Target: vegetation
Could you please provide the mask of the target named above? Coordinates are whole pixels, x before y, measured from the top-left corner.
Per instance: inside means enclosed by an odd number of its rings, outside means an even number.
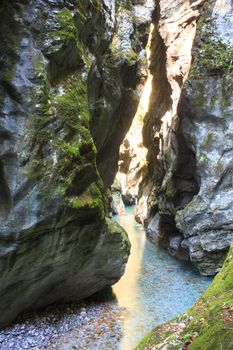
[[[35,92],[36,99],[35,103],[36,107],[30,134],[28,138],[31,145],[31,155],[28,167],[28,175],[31,180],[41,180],[43,185],[44,199],[50,198],[56,194],[63,197],[73,208],[92,208],[99,207],[102,211],[103,207],[103,203],[101,191],[102,184],[99,178],[96,166],[96,148],[90,133],[89,127],[90,117],[87,98],[87,80],[86,67],[77,69],[72,73],[66,73],[66,77],[62,77],[62,83],[58,82],[55,86],[51,85],[47,75],[46,67],[43,61],[36,65],[37,78],[41,88]],[[61,41],[63,45],[75,42],[82,57],[84,56],[84,49],[79,37],[77,29],[74,23],[73,13],[69,9],[65,9],[57,14],[58,29],[52,32],[51,36],[54,40]],[[55,54],[62,54],[59,50]]]
[[[79,72],[69,77],[63,85],[60,93],[55,89],[50,86],[48,80],[44,77],[41,89],[38,95],[37,114],[34,118],[33,131],[31,135],[31,142],[34,147],[32,155],[31,167],[28,174],[32,178],[41,178],[45,176],[53,177],[47,183],[51,189],[52,182],[57,189],[59,193],[65,194],[68,190],[77,176],[83,172],[83,168],[87,168],[93,175],[90,181],[96,177],[96,168],[95,161],[96,149],[89,130],[89,120],[90,118],[87,101],[86,81]],[[81,191],[85,186],[81,181],[77,188]],[[45,154],[48,148],[53,156],[52,158]]]
[[[71,11],[66,9],[62,11],[57,15],[57,22],[59,23],[60,27],[58,30],[53,32],[52,35],[61,39],[63,43],[75,43],[77,51],[80,57],[84,62],[87,69],[89,69],[91,64],[91,60],[87,49],[82,41],[81,36],[81,31],[75,23],[75,17]],[[82,8],[82,4],[80,1],[79,6],[79,12],[78,10],[79,18],[79,26],[84,25],[86,18],[86,14]],[[96,5],[100,3],[97,0]],[[98,14],[98,10],[97,11]]]
[[[59,28],[51,33],[52,37],[56,39],[60,40],[64,43],[69,41],[72,40],[76,40],[77,38],[77,29],[74,23],[73,14],[70,10],[66,8],[58,13],[56,17],[57,23],[59,24]]]
[[[114,43],[114,39],[113,42],[111,46],[111,57],[109,57],[110,61],[114,61],[113,64],[117,61],[125,61],[130,66],[132,66],[136,64],[138,60],[138,56],[136,52],[131,48],[127,50],[123,50],[115,44]]]
[[[101,215],[102,214],[104,210],[103,203],[103,199],[101,191],[100,190],[101,186],[99,183],[99,188],[96,183],[92,183],[80,196],[76,197],[71,197],[69,200],[71,207],[75,208],[76,209],[86,209],[84,210],[91,209],[95,209],[99,211]]]
[[[117,0],[115,3],[116,9],[116,13],[118,13],[122,8],[126,10],[131,10],[132,8],[132,0]]]
[[[208,148],[212,143],[214,138],[214,134],[211,132],[208,133],[206,138],[201,145],[201,147],[206,148]]]
[[[137,350],[154,350],[166,348],[172,350],[178,349],[187,350],[185,349],[194,350],[231,350],[233,347],[233,329],[232,325],[233,321],[233,245],[232,245],[225,261],[223,268],[215,278],[212,284],[195,305],[187,312],[168,323],[158,327],[144,338],[137,348]]]
[[[202,152],[199,153],[197,157],[197,160],[203,164],[208,165],[209,161],[207,155],[207,153],[202,151]]]
[[[223,42],[219,36],[217,32],[216,24],[215,19],[207,14],[200,17],[198,24],[196,36],[196,44],[193,53],[193,58],[194,60],[191,73],[193,77],[203,74],[207,71],[213,74],[220,74],[229,73],[233,71],[233,46],[229,43]]]
[[[200,52],[199,59],[199,65],[206,68],[207,69],[213,71],[233,71],[233,49],[231,45],[222,43],[220,40],[215,41],[213,40],[208,41],[202,45]]]

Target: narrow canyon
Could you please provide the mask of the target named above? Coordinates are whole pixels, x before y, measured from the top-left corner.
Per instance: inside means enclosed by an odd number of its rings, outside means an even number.
[[[148,350],[233,350],[233,203],[233,1],[227,0],[1,0],[0,5],[0,296],[0,349],[130,350],[134,348]],[[117,318],[126,318],[122,342],[104,338],[104,332],[92,342],[75,343],[78,333],[67,333],[72,341],[70,347],[64,342],[17,343],[13,329],[17,323],[27,326],[31,316],[51,307],[51,314],[69,304],[77,305],[77,314],[98,325],[98,319],[107,320],[106,309],[115,328]],[[106,305],[101,298],[112,288],[114,302]],[[178,295],[170,293],[169,288],[176,288]],[[167,294],[168,303],[163,304],[162,299]],[[121,314],[124,307],[128,316]],[[27,336],[21,327],[22,337]],[[97,297],[97,306],[92,304]]]

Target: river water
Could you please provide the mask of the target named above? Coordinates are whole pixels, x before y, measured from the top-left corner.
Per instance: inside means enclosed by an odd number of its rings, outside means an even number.
[[[113,218],[123,226],[128,233],[132,245],[131,252],[124,276],[113,288],[98,294],[80,303],[73,303],[62,305],[53,305],[44,310],[22,315],[14,325],[0,331],[0,350],[19,350],[23,349],[30,350],[75,350],[133,350],[147,332],[157,325],[165,322],[188,309],[207,288],[212,279],[200,276],[189,264],[177,261],[171,257],[163,250],[146,240],[144,228],[134,221],[134,208],[126,208],[126,214]]]
[[[132,350],[142,338],[147,333],[155,326],[164,322],[178,315],[188,309],[200,296],[207,288],[212,280],[212,278],[202,277],[187,263],[178,261],[171,257],[164,251],[150,242],[145,237],[145,233],[143,227],[134,221],[134,208],[126,208],[126,215],[114,217],[115,219],[128,233],[132,246],[131,253],[124,276],[113,288],[114,293],[120,306],[125,308],[125,318],[122,322],[122,332],[123,336],[120,343],[120,350]]]

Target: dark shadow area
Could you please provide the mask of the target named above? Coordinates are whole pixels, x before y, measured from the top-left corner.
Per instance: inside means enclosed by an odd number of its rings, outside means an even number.
[[[1,161],[0,162],[0,220],[2,220],[6,219],[9,214],[12,207],[12,199],[10,189],[7,182],[5,174],[4,167]]]

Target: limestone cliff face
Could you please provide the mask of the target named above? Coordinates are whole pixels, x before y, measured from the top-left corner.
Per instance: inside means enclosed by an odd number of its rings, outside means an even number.
[[[147,40],[150,15],[142,0],[130,6],[123,1],[28,0],[8,1],[2,0],[0,6],[1,21],[0,26],[0,143],[0,272],[0,326],[7,324],[24,310],[43,306],[53,302],[80,299],[116,282],[123,274],[129,251],[129,242],[125,232],[107,217],[108,199],[105,188],[111,183],[116,171],[118,148],[131,122],[140,97],[145,57],[144,50]]]
[[[92,115],[91,130],[98,151],[97,160],[98,168],[106,186],[110,186],[112,184],[118,169],[119,148],[129,128],[136,113],[147,74],[147,60],[145,48],[147,44],[152,15],[154,8],[154,0],[116,1],[116,13],[117,21],[112,36],[110,50],[104,51],[97,58],[91,69],[89,76],[89,98],[90,110]]]
[[[233,101],[233,68],[232,64],[233,50],[233,42],[232,38],[233,30],[232,16],[233,12],[232,1],[214,1],[204,8],[198,26],[194,50],[194,62],[190,74],[190,78],[186,83],[183,90],[178,110],[181,120],[184,120],[182,127],[188,149],[195,150],[196,165],[195,176],[198,186],[198,193],[187,206],[176,214],[177,225],[184,234],[185,239],[183,245],[188,247],[192,259],[203,273],[212,274],[219,270],[230,244],[233,240],[233,225],[232,216],[233,212],[232,191],[232,160],[233,150],[232,131]],[[192,222],[190,227],[190,218]]]
[[[202,274],[210,275],[216,273],[221,266],[227,250],[233,239],[232,220],[232,114],[233,110],[232,87],[233,82],[232,69],[232,10],[232,1],[183,1],[157,1],[157,8],[152,46],[152,56],[151,71],[154,77],[150,105],[144,128],[144,142],[149,150],[148,155],[149,165],[148,174],[141,185],[141,197],[146,196],[149,209],[146,217],[141,218],[147,223],[149,237],[167,247],[171,254],[183,259],[188,258],[187,253]]]

